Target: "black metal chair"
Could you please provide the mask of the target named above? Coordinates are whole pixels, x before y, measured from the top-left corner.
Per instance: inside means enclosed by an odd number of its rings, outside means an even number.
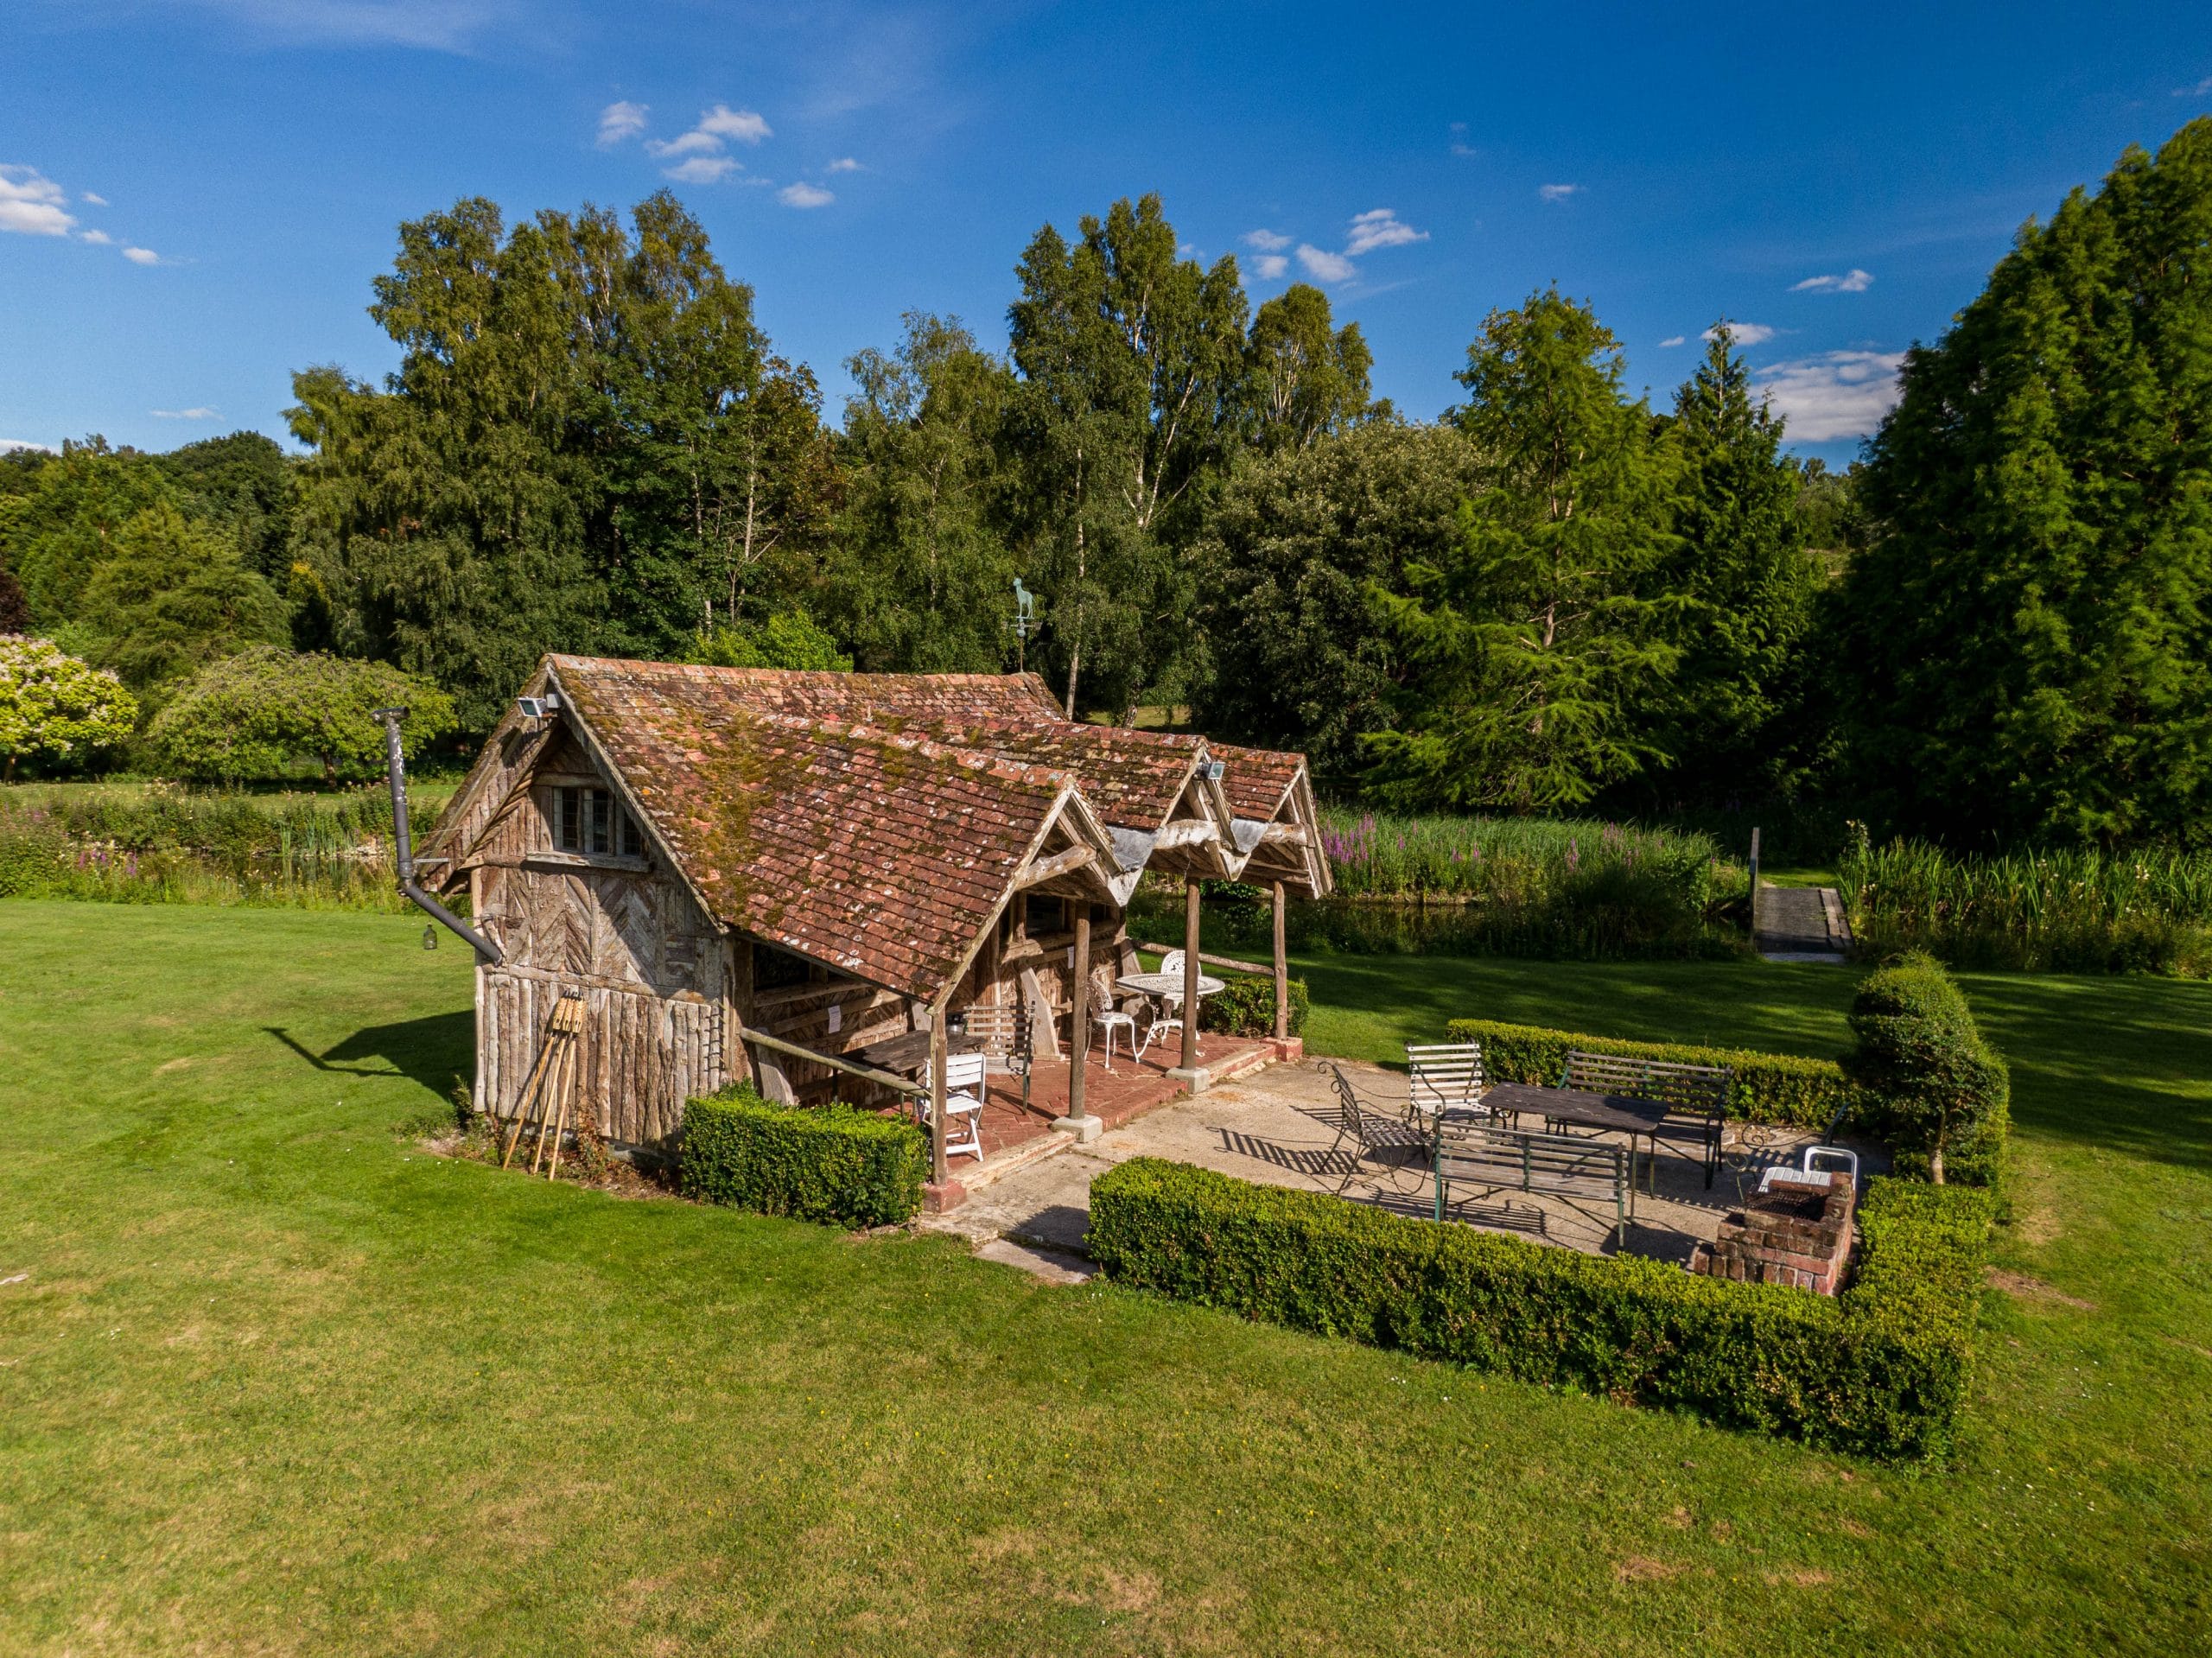
[[[1433,1140],[1428,1126],[1415,1121],[1408,1107],[1392,1111],[1380,1102],[1363,1100],[1358,1090],[1337,1064],[1330,1065],[1340,1105],[1338,1135],[1329,1152],[1332,1156],[1350,1140],[1353,1148],[1347,1172],[1336,1191],[1341,1197],[1358,1173],[1362,1162],[1386,1152],[1418,1151],[1426,1165],[1433,1159]]]

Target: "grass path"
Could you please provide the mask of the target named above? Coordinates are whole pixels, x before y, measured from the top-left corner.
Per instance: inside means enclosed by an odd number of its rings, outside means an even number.
[[[2212,988],[2156,981],[1973,979],[1969,992],[2015,1062],[2024,1178],[2002,1262],[2050,1292],[1990,1297],[1971,1441],[1948,1471],[1887,1470],[1094,1288],[1052,1290],[929,1237],[870,1240],[673,1203],[627,1203],[423,1155],[410,1140],[470,1058],[467,961],[424,952],[404,917],[0,903],[0,1651],[1478,1653],[2188,1652],[2212,1642]],[[1314,1046],[1370,1052],[1461,1011],[1829,1051],[1840,1041],[1847,974],[1745,965],[1621,969],[1373,959],[1312,962]]]

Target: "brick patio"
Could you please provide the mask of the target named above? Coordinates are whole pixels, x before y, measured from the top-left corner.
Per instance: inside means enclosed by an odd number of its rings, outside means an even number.
[[[1038,1062],[1031,1081],[1029,1110],[1022,1109],[1020,1078],[1009,1075],[990,1076],[980,1129],[986,1160],[979,1166],[974,1159],[961,1155],[951,1159],[950,1172],[965,1185],[993,1177],[1009,1158],[1052,1132],[1051,1122],[1066,1113],[1071,1068],[1065,1058]],[[1187,1093],[1185,1083],[1166,1073],[1179,1060],[1179,1049],[1172,1044],[1148,1051],[1141,1060],[1134,1060],[1118,1045],[1109,1073],[1101,1051],[1094,1047],[1086,1065],[1086,1109],[1109,1128],[1116,1128]],[[1269,1040],[1208,1034],[1200,1047],[1199,1064],[1217,1082],[1244,1075],[1274,1058],[1274,1045]]]

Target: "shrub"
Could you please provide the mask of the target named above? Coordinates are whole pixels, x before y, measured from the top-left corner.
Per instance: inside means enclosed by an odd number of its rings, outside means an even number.
[[[45,639],[0,635],[0,777],[11,783],[20,758],[41,758],[71,763],[98,749],[116,746],[128,737],[139,713],[137,699],[119,684],[114,674],[91,667]]]
[[[326,783],[378,777],[385,765],[385,734],[373,715],[379,708],[401,705],[410,711],[403,732],[404,751],[410,756],[454,727],[453,700],[435,684],[385,664],[264,646],[217,661],[196,674],[151,722],[147,745],[163,770],[172,776],[207,782],[282,778],[293,760],[305,756],[320,763]]]
[[[1237,1037],[1272,1037],[1274,1027],[1274,997],[1273,979],[1239,975],[1224,979],[1224,989],[1202,1001],[1201,1029]],[[1288,1032],[1294,1038],[1301,1034],[1310,1005],[1309,988],[1302,979],[1288,980],[1289,999]]]
[[[1866,1258],[1859,1283],[1836,1300],[1795,1289],[1723,1281],[1642,1258],[1591,1256],[1459,1226],[1410,1218],[1314,1191],[1257,1185],[1188,1166],[1138,1158],[1109,1170],[1091,1186],[1090,1248],[1114,1281],[1251,1318],[1550,1385],[1570,1385],[1644,1406],[1690,1410],[1725,1426],[1759,1429],[1839,1451],[1901,1459],[1937,1456],[1948,1448],[1965,1397],[1988,1210],[1983,1195],[1877,1178],[1864,1205]]]
[[[1925,1155],[1929,1179],[1944,1185],[1947,1153],[1959,1153],[1984,1184],[1993,1169],[2008,1123],[2009,1075],[2004,1062],[1983,1041],[1963,993],[1934,959],[1916,952],[1866,976],[1857,990],[1848,1020],[1857,1044],[1842,1062],[1845,1074],[1879,1102],[1882,1129],[1905,1152]]]
[[[1481,1043],[1486,1080],[1553,1086],[1560,1083],[1568,1050],[1667,1062],[1732,1066],[1734,1072],[1730,1115],[1751,1121],[1818,1130],[1843,1115],[1865,1116],[1868,1102],[1835,1062],[1795,1056],[1681,1045],[1630,1041],[1481,1020],[1456,1020],[1446,1026],[1450,1041]]]
[[[836,1104],[810,1109],[777,1106],[766,1102],[747,1083],[687,1103],[680,1144],[681,1182],[685,1193],[699,1199],[764,1213],[857,1228],[903,1223],[919,1210],[927,1158],[925,1137],[912,1122]]]

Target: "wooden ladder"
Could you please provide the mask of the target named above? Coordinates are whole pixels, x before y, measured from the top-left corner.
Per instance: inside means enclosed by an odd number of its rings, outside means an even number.
[[[546,1177],[550,1181],[555,1176],[575,1085],[587,1003],[580,996],[563,996],[549,1015],[538,1053],[515,1106],[500,1166],[504,1169],[511,1163],[526,1126],[533,1121],[538,1129],[529,1171],[534,1176],[547,1151],[549,1130],[551,1142]]]

